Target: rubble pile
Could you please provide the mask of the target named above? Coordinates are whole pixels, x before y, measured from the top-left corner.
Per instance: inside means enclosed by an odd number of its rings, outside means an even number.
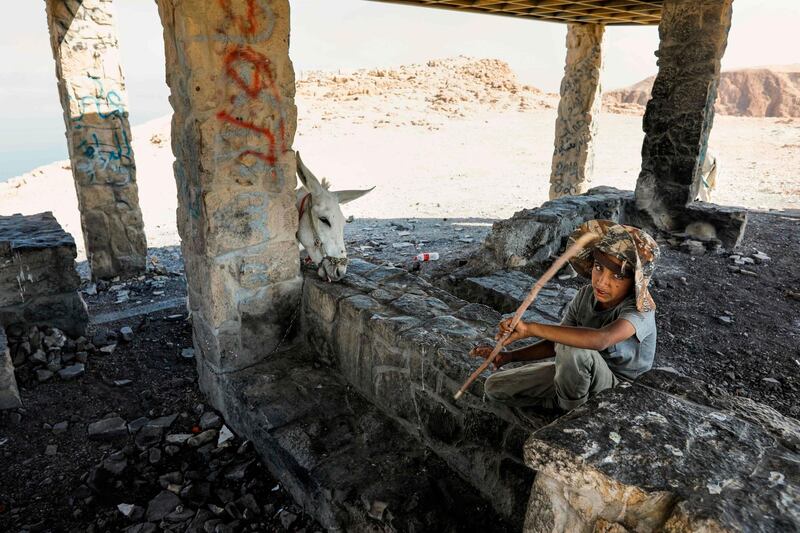
[[[31,326],[27,328],[17,325],[7,328],[9,348],[17,380],[24,387],[57,379],[68,381],[78,378],[84,374],[90,354],[104,353],[84,336],[71,338],[58,328]]]
[[[84,474],[69,499],[73,519],[90,519],[85,532],[118,531],[141,533],[168,531],[215,533],[253,531],[316,531],[321,530],[289,498],[280,484],[276,484],[264,470],[250,442],[238,439],[216,413],[198,403],[193,417],[186,413],[173,413],[154,418],[143,417],[127,421],[115,414],[89,424],[86,438],[105,443],[107,450],[102,460]],[[37,523],[22,524],[22,530],[37,530]],[[66,431],[69,423],[64,421],[61,428],[53,427],[53,431]]]

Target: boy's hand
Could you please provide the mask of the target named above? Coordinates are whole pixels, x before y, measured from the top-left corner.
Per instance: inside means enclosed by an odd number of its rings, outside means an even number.
[[[512,357],[510,352],[503,350],[493,360],[494,370],[498,370],[502,366],[512,361]],[[470,351],[470,355],[487,359],[495,347],[489,346],[476,346]]]
[[[505,346],[517,340],[525,338],[529,336],[526,325],[522,320],[518,322],[515,329],[511,331],[511,324],[514,317],[510,317],[500,322],[498,327],[499,331],[495,336],[495,339],[499,341],[506,333],[511,332],[509,337],[504,342],[504,346]]]

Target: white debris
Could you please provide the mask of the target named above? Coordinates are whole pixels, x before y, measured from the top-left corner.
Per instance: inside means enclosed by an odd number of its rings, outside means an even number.
[[[233,438],[234,436],[230,429],[224,424],[220,430],[218,439],[217,443],[217,447],[221,446]]]

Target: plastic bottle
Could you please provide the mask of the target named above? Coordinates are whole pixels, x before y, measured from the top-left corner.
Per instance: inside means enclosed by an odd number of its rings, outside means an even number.
[[[415,256],[414,256],[413,260],[419,262],[423,262],[437,260],[439,259],[439,252],[431,252],[429,253],[421,253]]]

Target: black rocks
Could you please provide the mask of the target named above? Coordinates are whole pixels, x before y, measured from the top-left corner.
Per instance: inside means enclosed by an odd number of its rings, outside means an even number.
[[[167,491],[163,491],[150,501],[147,507],[146,515],[147,521],[159,521],[175,510],[176,508],[181,502],[180,498],[171,492]]]

